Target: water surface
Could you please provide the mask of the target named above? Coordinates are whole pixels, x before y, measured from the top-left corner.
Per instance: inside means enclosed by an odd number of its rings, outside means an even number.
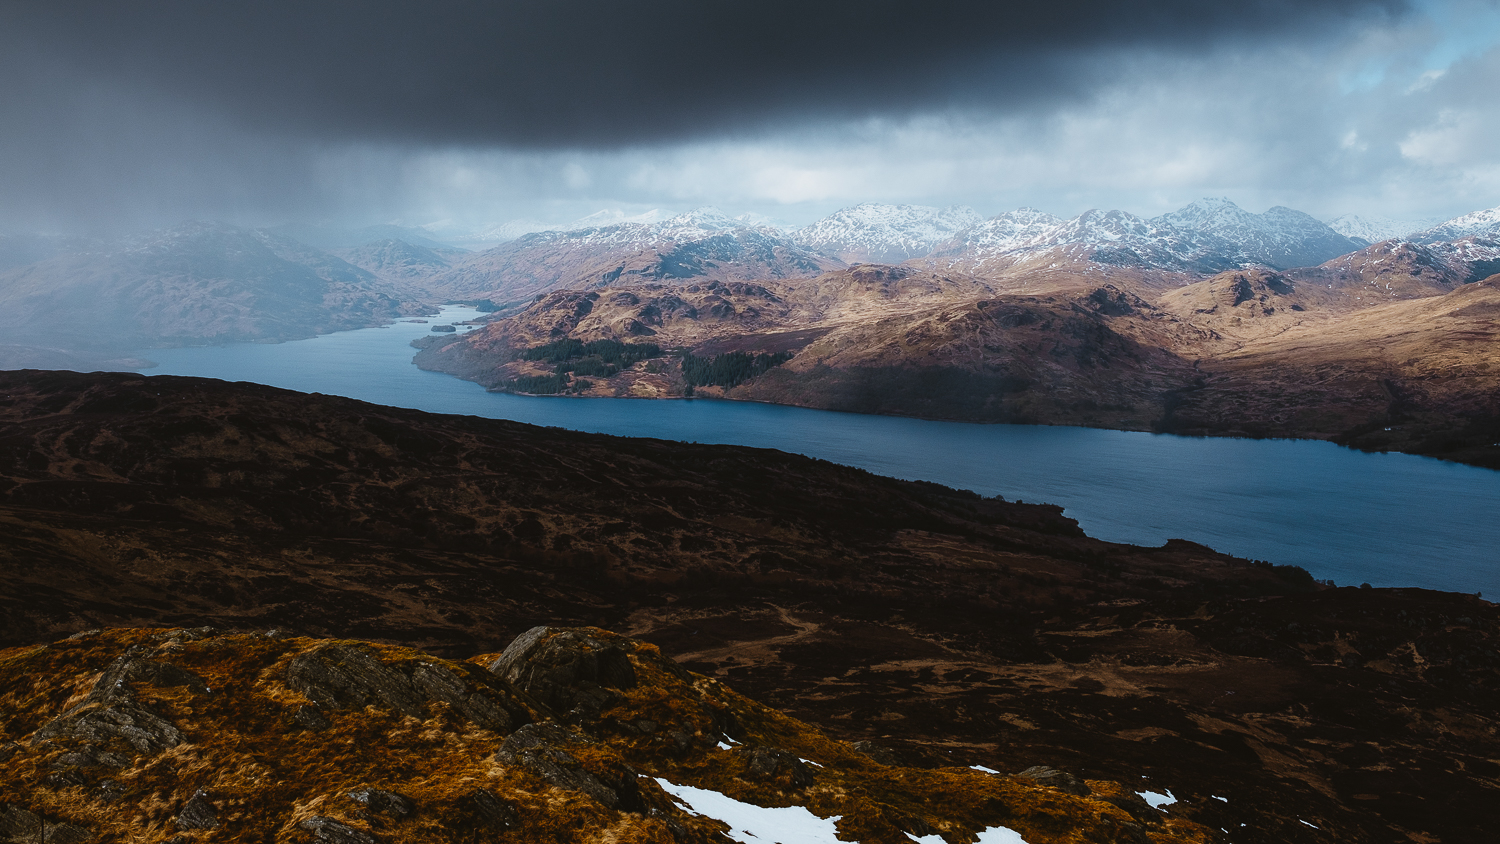
[[[859,415],[750,403],[708,400],[632,400],[524,397],[490,393],[473,383],[415,368],[409,341],[430,333],[430,324],[401,323],[294,342],[141,351],[160,365],[148,372],[240,380],[437,412],[475,415],[610,434],[765,447],[800,453],[901,478],[927,480],[1009,499],[1060,504],[1092,537],[1155,546],[1170,538],[1185,538],[1243,557],[1295,564],[1342,585],[1413,586],[1500,595],[1500,473],[1406,454],[1364,454],[1322,442],[1196,438],[1068,427],[966,424]],[[473,317],[469,309],[447,308],[432,324]]]

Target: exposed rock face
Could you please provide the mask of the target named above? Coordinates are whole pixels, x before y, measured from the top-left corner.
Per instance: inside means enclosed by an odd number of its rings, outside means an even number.
[[[638,812],[644,809],[635,772],[623,766],[611,766],[612,770],[590,771],[566,748],[587,746],[592,743],[587,737],[569,732],[554,723],[527,724],[510,735],[496,752],[495,758],[504,763],[530,769],[558,789],[582,793],[607,808]]]
[[[37,844],[41,842],[48,844],[84,844],[95,840],[95,836],[86,828],[72,824],[51,822],[38,815],[12,804],[0,802],[0,841],[9,844]]]
[[[314,816],[298,822],[298,826],[313,833],[316,840],[330,844],[375,844],[376,839],[371,835],[326,816]]]
[[[184,739],[177,727],[138,701],[128,682],[143,681],[159,687],[187,686],[200,693],[208,693],[200,678],[175,666],[123,655],[104,672],[81,702],[38,730],[32,739],[33,743],[65,736],[106,745],[122,742],[140,753],[154,753],[177,746]],[[65,754],[64,762],[70,762],[79,767],[122,767],[126,762],[122,757],[90,744],[74,755]]]
[[[405,818],[412,815],[416,810],[416,805],[411,799],[403,795],[383,790],[366,788],[357,790],[349,793],[348,797],[371,812],[383,814],[396,818]]]
[[[518,637],[488,669],[560,714],[593,717],[617,696],[609,690],[625,690],[635,687],[637,679],[630,660],[619,646],[599,641],[579,632],[539,626]]]
[[[472,668],[462,674],[449,667],[421,661],[406,661],[392,665],[382,661],[369,648],[356,645],[329,645],[295,659],[287,669],[287,684],[324,709],[350,709],[372,704],[413,717],[423,717],[432,704],[442,702],[482,729],[504,731],[510,728],[515,716],[507,710],[503,697],[492,687],[487,687]]]
[[[218,828],[220,824],[215,807],[207,792],[199,790],[189,799],[175,820],[175,824],[178,829],[189,830],[209,830]]]
[[[1092,791],[1082,780],[1071,774],[1046,766],[1037,765],[1020,772],[1016,776],[1029,778],[1037,782],[1062,791],[1080,796],[1088,796]]]

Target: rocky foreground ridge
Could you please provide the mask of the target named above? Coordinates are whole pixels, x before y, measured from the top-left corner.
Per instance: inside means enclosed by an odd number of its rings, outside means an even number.
[[[143,816],[161,840],[231,834],[181,829],[173,819],[207,808],[222,822],[254,815],[210,789],[214,776],[269,790],[271,770],[325,778],[275,823],[330,818],[285,833],[335,841],[341,826],[380,838],[404,828],[380,808],[412,799],[416,818],[453,818],[487,773],[461,791],[422,791],[418,758],[340,771],[345,754],[436,748],[452,723],[465,766],[485,765],[509,736],[472,725],[503,711],[514,727],[545,712],[475,699],[491,655],[535,625],[609,628],[656,647],[679,666],[735,688],[843,742],[873,741],[900,770],[1060,768],[1106,795],[1105,782],[1176,797],[1165,816],[1200,824],[1227,842],[1470,842],[1487,840],[1500,783],[1500,610],[1475,596],[1405,589],[1329,588],[1299,569],[1234,559],[1185,540],[1146,549],[1089,539],[1055,507],[998,500],[765,450],[607,437],[474,418],[442,416],[207,379],[23,371],[0,374],[0,640],[25,698],[0,700],[0,754],[23,753],[31,787],[6,782],[3,796],[34,841],[32,816],[85,830],[111,810],[97,791],[104,781],[148,783],[120,823]],[[288,671],[296,658],[333,644],[365,649],[415,684],[421,662],[467,677],[463,690],[423,671],[441,705],[396,683],[392,707],[367,711],[354,698],[291,689]],[[101,675],[124,656],[112,676],[183,739],[158,752],[106,747],[112,767],[90,766],[85,732],[130,706]],[[533,802],[586,807],[585,819],[623,818],[516,769]],[[782,749],[839,771],[848,757],[756,732],[717,735]],[[956,844],[1000,816],[954,813],[952,829],[896,827]],[[239,712],[219,691],[236,681],[255,694],[287,687],[272,709]],[[1020,780],[963,780],[965,788],[1030,789]],[[355,743],[322,745],[319,714]],[[253,739],[229,749],[213,732],[232,728]],[[162,628],[246,630],[201,639]],[[689,747],[705,761],[727,752],[705,740]],[[1156,815],[1120,807],[1151,836]],[[208,745],[237,767],[201,764]],[[156,628],[68,638],[94,628]],[[46,750],[31,741],[59,717]],[[661,729],[621,740],[663,742]],[[255,750],[262,738],[285,755]]]
[[[0,700],[8,717],[0,733],[0,841],[126,841],[130,840],[335,842],[574,841],[694,842],[832,840],[875,842],[965,842],[1009,831],[1029,842],[1209,842],[1217,837],[1202,825],[1151,807],[1129,787],[1039,767],[1014,776],[963,768],[902,768],[875,746],[850,745],[736,693],[715,679],[687,672],[652,645],[599,630],[537,627],[497,652],[454,662],[406,648],[356,641],[288,637],[279,632],[221,633],[208,628],[92,630],[50,645],[0,650]]]

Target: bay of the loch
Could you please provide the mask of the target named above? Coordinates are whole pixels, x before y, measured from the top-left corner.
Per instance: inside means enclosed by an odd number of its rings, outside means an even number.
[[[850,414],[729,401],[538,398],[489,393],[476,384],[414,367],[410,340],[430,334],[430,323],[402,323],[285,343],[142,350],[137,355],[159,363],[146,374],[188,375],[252,382],[440,413],[467,414],[609,434],[777,448],[902,478],[927,480],[1009,499],[1060,504],[1093,537],[1150,546],[1181,537],[1242,557],[1295,564],[1342,585],[1412,586],[1500,596],[1500,472],[1401,454],[1367,454],[1316,441],[1208,439],[1066,427],[966,424]],[[431,325],[474,317],[468,309],[449,307]]]

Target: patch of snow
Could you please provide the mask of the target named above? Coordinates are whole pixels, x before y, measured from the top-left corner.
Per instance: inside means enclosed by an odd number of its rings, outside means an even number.
[[[842,817],[819,818],[804,807],[766,808],[742,802],[711,790],[677,785],[658,777],[655,782],[694,813],[722,821],[730,826],[728,837],[743,844],[841,844],[836,837],[836,822]],[[1001,844],[1005,839],[998,839],[993,844]]]
[[[980,832],[976,840],[976,844],[1028,844],[1019,833],[1007,827],[992,827]]]
[[[1000,772],[990,768],[980,765],[971,765],[969,768],[991,774],[999,774]]]
[[[1320,827],[1307,821],[1299,819],[1299,822],[1310,827],[1314,829],[1320,829]]]
[[[1229,802],[1227,798],[1216,795],[1209,795],[1214,799],[1227,803]]]
[[[733,749],[731,745],[727,744],[723,741],[719,741],[717,744],[718,749],[725,750],[731,750]]]
[[[1027,844],[1020,834],[1009,828],[1001,826],[989,828],[979,833],[976,844]],[[907,838],[920,844],[946,844],[945,840],[936,833],[918,838],[907,832]]]
[[[804,763],[818,767],[825,767],[821,764],[809,759],[799,757],[799,760]]]
[[[1153,808],[1160,810],[1165,806],[1169,806],[1177,802],[1175,798],[1169,790],[1164,794],[1148,791],[1135,792]]]

